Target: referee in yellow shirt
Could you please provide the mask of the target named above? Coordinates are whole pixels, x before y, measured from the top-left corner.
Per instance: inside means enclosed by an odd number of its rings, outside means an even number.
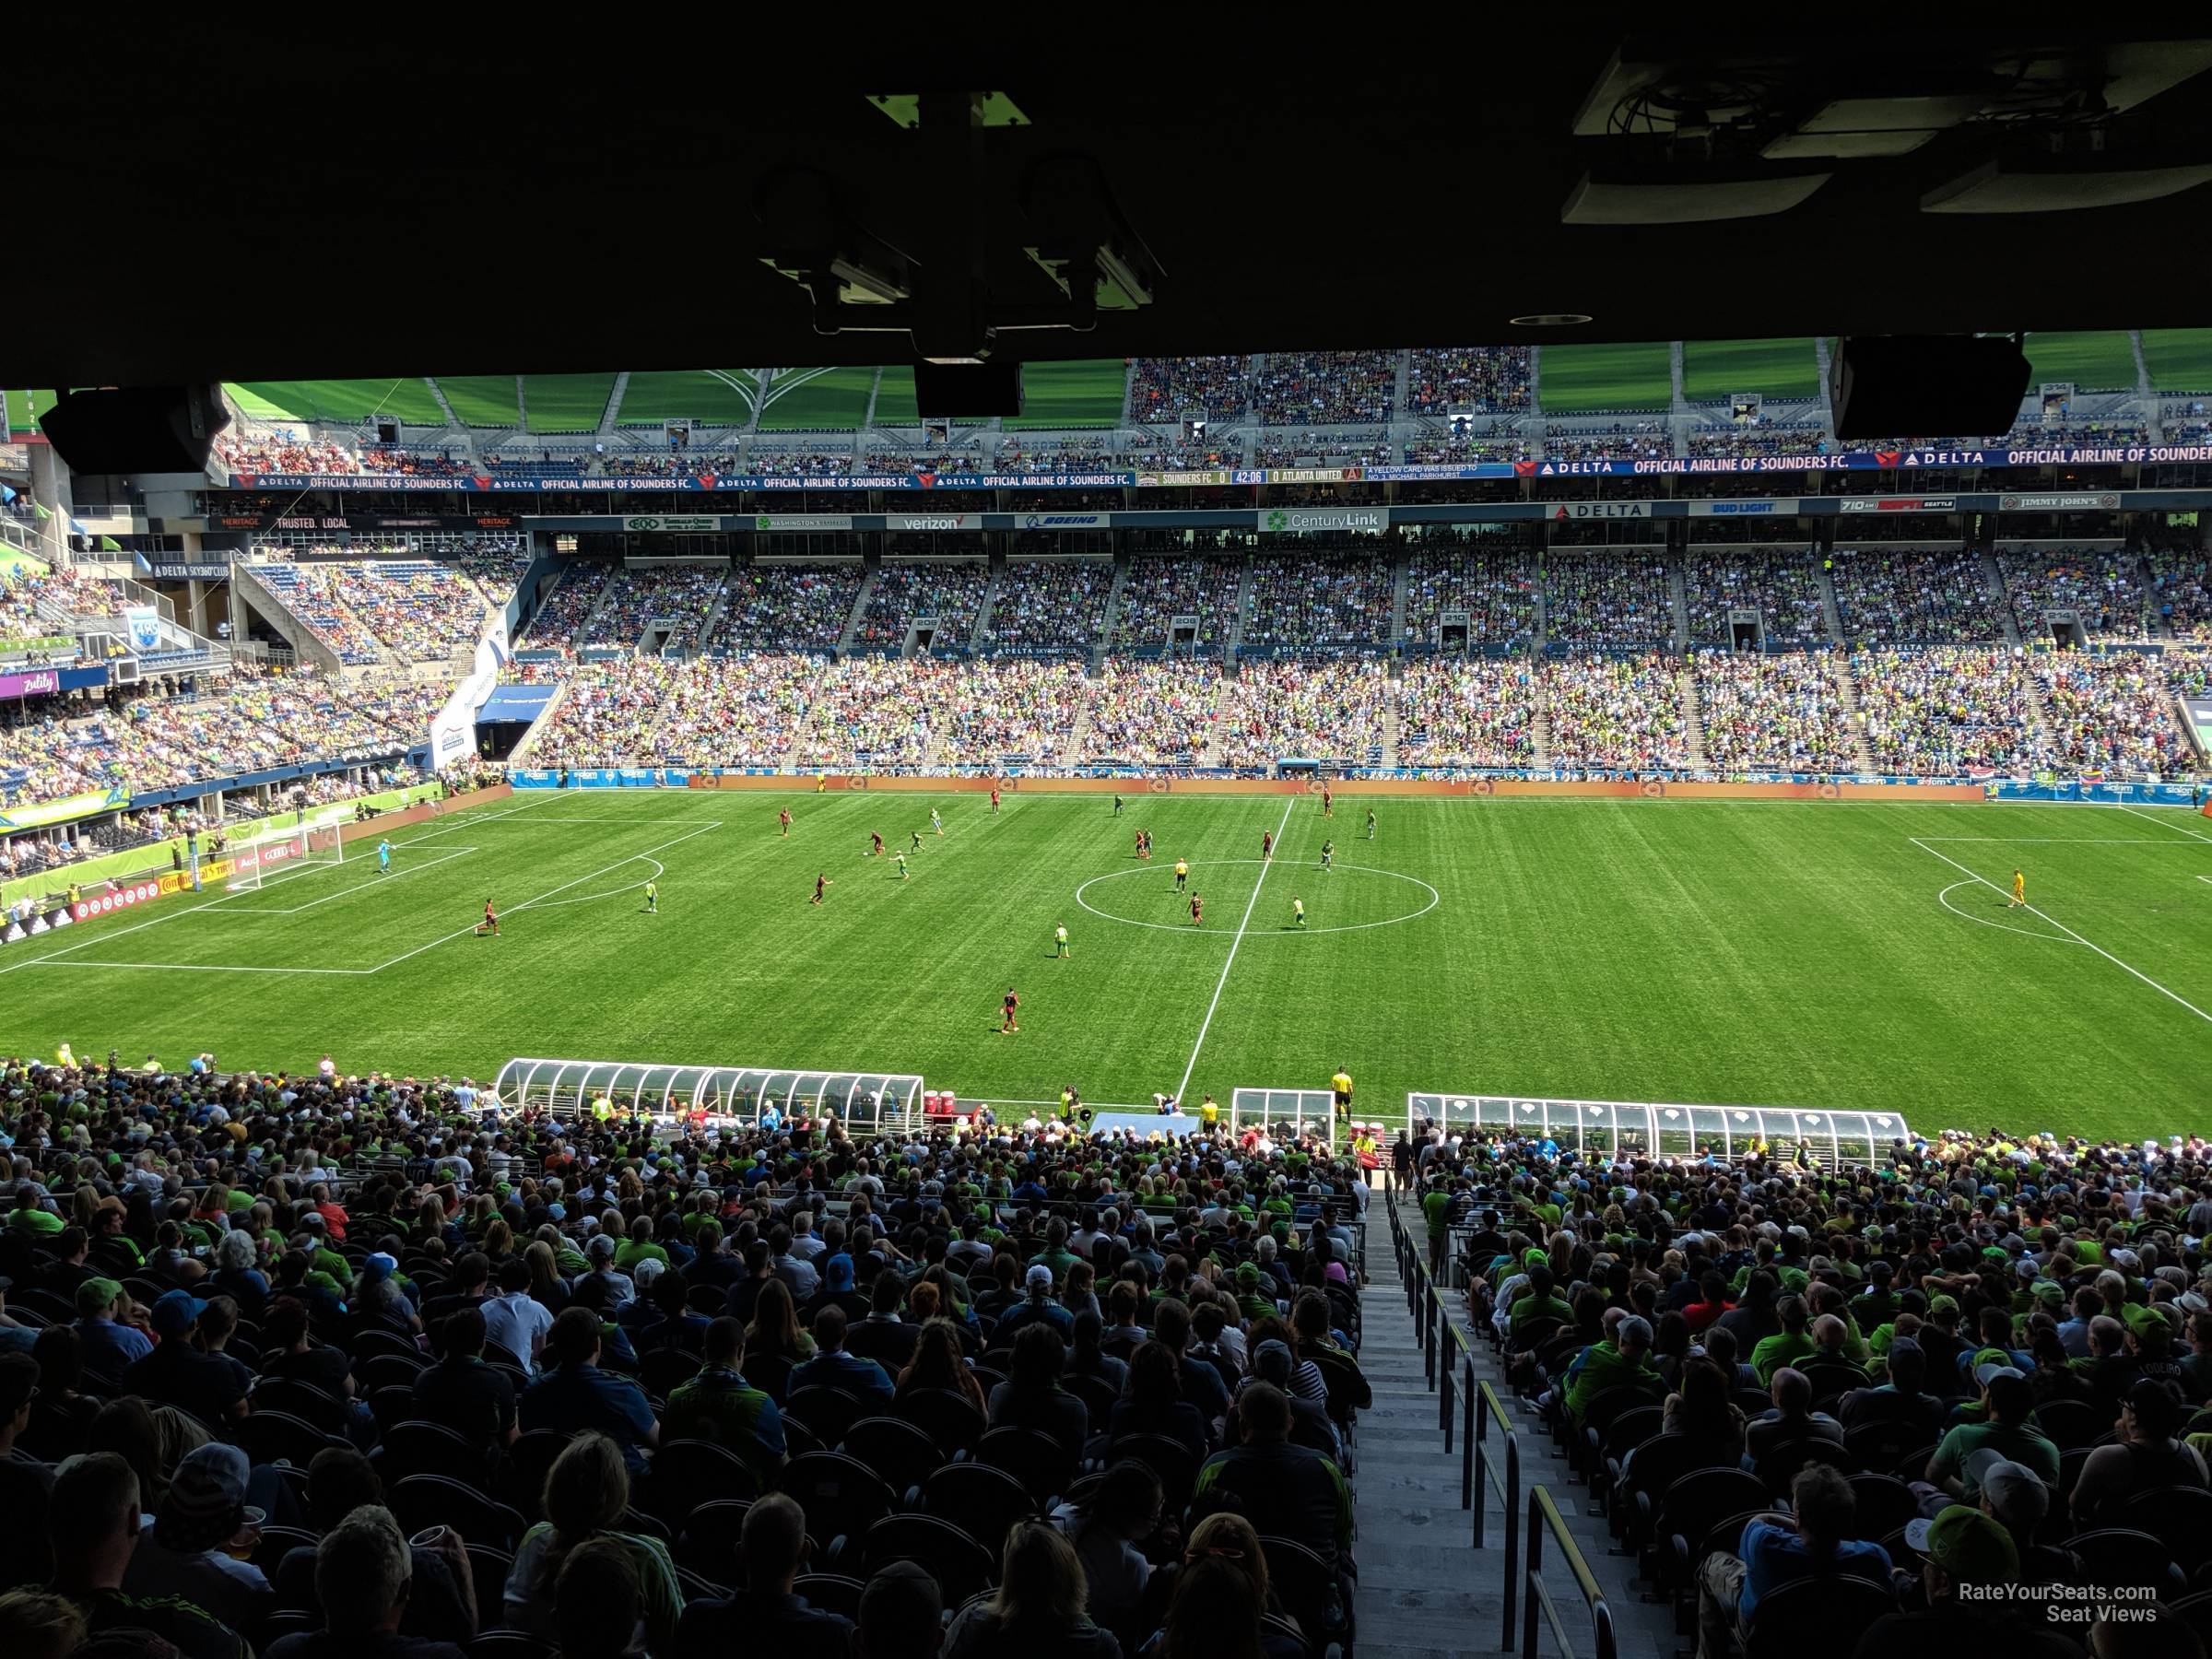
[[[1348,1121],[1348,1114],[1353,1094],[1353,1081],[1347,1070],[1341,1066],[1331,1079],[1335,1113],[1337,1119]]]

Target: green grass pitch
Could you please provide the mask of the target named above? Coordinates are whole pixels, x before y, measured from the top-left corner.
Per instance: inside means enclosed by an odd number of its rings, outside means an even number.
[[[2162,392],[2187,393],[2212,392],[2212,328],[2143,329],[2141,336],[2145,359],[2154,385]]]
[[[270,420],[303,420],[358,421],[376,413],[396,418],[407,425],[444,427],[447,417],[421,376],[396,376],[374,380],[265,382],[228,384],[227,389],[247,417]]]
[[[1379,798],[1377,841],[1364,840],[1365,797],[1342,797],[1328,821],[1317,798],[1131,794],[1118,819],[1107,797],[1009,794],[995,818],[980,794],[541,792],[394,831],[394,871],[380,877],[368,843],[254,891],[173,900],[0,953],[0,1052],[186,1055],[209,1047],[227,1066],[303,1067],[329,1049],[342,1065],[488,1074],[512,1054],[914,1072],[971,1098],[1044,1100],[1070,1083],[1093,1101],[1147,1101],[1156,1088],[1317,1088],[1348,1064],[1364,1108],[1394,1120],[1410,1089],[1900,1111],[1916,1125],[2136,1135],[2172,1131],[2205,1100],[2212,1041],[2212,841],[2187,813],[2063,807]],[[870,830],[910,853],[911,880],[865,852]],[[1200,929],[1171,886],[1182,856],[1206,902]],[[998,1000],[1011,982],[1023,996],[1019,1034],[998,1035]],[[502,908],[502,937],[472,933],[487,895]],[[2013,866],[2025,867],[2031,912],[2006,908]],[[659,869],[661,913],[644,914],[641,884]],[[1073,958],[1053,959],[1052,928],[1069,925]],[[1156,858],[1132,858],[1137,827],[1155,832]],[[1262,833],[1280,830],[1277,857],[1259,863]],[[832,878],[824,905],[807,903],[818,871]],[[1334,835],[1338,868],[1316,867]]]
[[[1543,347],[1539,365],[1539,398],[1546,414],[1665,409],[1671,406],[1671,352],[1665,342]],[[1759,389],[1737,386],[1728,390]]]
[[[2030,333],[2024,347],[2031,364],[2031,394],[2043,382],[2072,382],[2081,391],[2133,390],[2137,381],[2134,352],[2126,332],[2121,331]]]
[[[1686,399],[1694,402],[1718,402],[1739,393],[1759,393],[1778,399],[1817,397],[1820,389],[1817,358],[1812,339],[1801,337],[1734,341],[1692,341],[1685,343],[1684,386]]]

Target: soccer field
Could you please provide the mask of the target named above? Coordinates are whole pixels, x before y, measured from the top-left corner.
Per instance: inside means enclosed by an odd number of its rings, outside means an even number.
[[[977,794],[535,793],[395,831],[391,875],[357,841],[345,864],[283,874],[259,890],[170,900],[0,954],[0,1051],[183,1058],[210,1046],[225,1067],[308,1067],[327,1048],[343,1066],[488,1075],[513,1054],[917,1073],[968,1098],[1043,1101],[1070,1083],[1094,1102],[1148,1101],[1153,1090],[1319,1088],[1340,1063],[1351,1069],[1362,1111],[1393,1122],[1408,1089],[1901,1111],[1917,1128],[2005,1126],[2096,1135],[2168,1133],[2212,1098],[2212,839],[2190,814],[2126,808],[1375,798],[1377,839],[1365,839],[1366,797],[1341,797],[1326,820],[1318,796],[1130,795],[1119,818],[1107,797],[1009,794],[998,817]],[[870,830],[910,853],[911,879],[865,852]],[[1171,888],[1179,856],[1206,903],[1201,927]],[[998,1004],[1009,982],[1021,994],[1020,1032],[999,1035]],[[503,913],[500,937],[473,934],[488,895]],[[2027,872],[2030,910],[2006,909],[2013,867]],[[658,873],[661,913],[645,913],[641,884]],[[1074,954],[1055,961],[1051,933],[1065,921]],[[1132,856],[1138,827],[1154,831],[1153,861]],[[808,903],[818,872],[831,878],[824,905]]]

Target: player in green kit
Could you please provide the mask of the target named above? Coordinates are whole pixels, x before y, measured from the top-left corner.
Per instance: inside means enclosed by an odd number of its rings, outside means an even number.
[[[911,879],[911,874],[908,867],[908,853],[901,850],[895,854],[895,858],[900,878],[903,880]]]
[[[1305,908],[1300,898],[1293,896],[1292,901],[1295,926],[1301,929],[1306,925]]]
[[[1366,839],[1371,841],[1375,839],[1376,822],[1376,815],[1371,806],[1366,812]]]
[[[1067,930],[1064,923],[1055,925],[1055,958],[1061,959],[1070,959],[1072,955]]]
[[[657,913],[657,904],[658,891],[657,879],[649,879],[644,888],[646,913]]]
[[[1334,847],[1333,840],[1326,840],[1321,853],[1320,867],[1324,871],[1331,871],[1333,867]]]

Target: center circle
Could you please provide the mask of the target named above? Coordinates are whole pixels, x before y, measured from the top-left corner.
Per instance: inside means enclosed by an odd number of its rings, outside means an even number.
[[[1288,930],[1271,927],[1247,929],[1247,940],[1286,931],[1310,935],[1364,930],[1409,923],[1437,908],[1441,897],[1430,883],[1402,873],[1366,866],[1335,865],[1335,875],[1372,876],[1407,885],[1426,895],[1426,901],[1416,910],[1374,921]],[[1194,929],[1187,921],[1177,923],[1143,920],[1120,914],[1095,905],[1085,896],[1103,884],[1143,876],[1163,877],[1171,875],[1172,865],[1141,863],[1088,879],[1075,890],[1076,902],[1083,911],[1116,924],[1186,935],[1216,935],[1222,928]],[[1282,862],[1246,858],[1241,859],[1190,861],[1191,870]]]

